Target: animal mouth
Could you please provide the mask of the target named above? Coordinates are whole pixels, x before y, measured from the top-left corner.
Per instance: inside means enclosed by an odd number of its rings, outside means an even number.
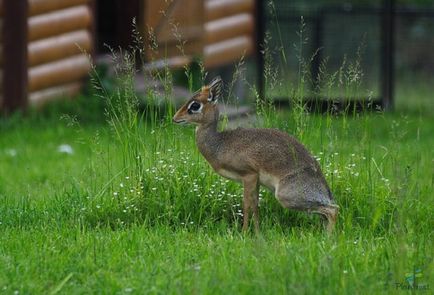
[[[177,124],[186,124],[187,123],[185,119],[177,120],[173,119],[173,122]]]

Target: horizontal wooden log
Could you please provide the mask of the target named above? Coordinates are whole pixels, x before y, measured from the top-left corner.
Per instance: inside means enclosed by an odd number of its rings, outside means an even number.
[[[32,42],[29,44],[28,53],[28,61],[30,66],[33,66],[49,62],[76,55],[82,53],[82,50],[89,52],[92,47],[91,33],[86,30],[83,30],[74,32],[60,35],[53,37]]]
[[[52,11],[66,8],[83,4],[86,4],[90,2],[90,0],[28,0],[29,9],[27,15],[32,16]],[[4,11],[3,8],[3,4],[4,0],[0,0],[0,17],[3,16]],[[14,0],[17,1],[24,1],[22,0]]]
[[[64,9],[70,7],[89,3],[89,0],[34,0],[28,0],[29,2],[29,15],[32,16],[58,10]]]
[[[89,28],[92,21],[92,15],[90,7],[86,5],[82,5],[36,16],[30,17],[28,23],[28,36],[29,41],[32,41],[49,37],[73,31]]]
[[[205,68],[211,68],[235,62],[239,60],[242,56],[246,56],[250,55],[253,51],[254,47],[252,38],[249,36],[241,36],[235,38],[205,46],[204,53],[204,64]]]
[[[195,26],[180,26],[178,29],[177,27],[176,34],[174,30],[165,30],[160,33],[157,38],[157,42],[160,44],[167,43],[172,43],[174,42],[178,43],[183,40],[187,40],[187,42],[191,40],[197,40],[201,38],[203,34],[203,27],[202,25],[198,26],[197,25]]]
[[[254,13],[254,0],[209,0],[205,2],[205,22],[212,21],[217,19],[222,18],[241,13]]]
[[[252,14],[243,13],[232,16],[219,19],[214,21],[208,22],[205,25],[205,44],[209,44],[219,42],[224,40],[229,39],[242,35],[251,35],[254,30],[254,20]]]
[[[146,34],[149,28],[152,28],[156,37],[159,42],[169,42],[178,38],[186,40],[198,39],[202,37],[203,29],[203,18],[204,0],[184,0],[180,1],[154,0],[145,0],[143,6],[144,10],[144,28]]]
[[[89,52],[92,48],[92,42],[90,32],[84,30],[74,32],[60,35],[53,37],[31,42],[28,46],[28,62],[29,66],[33,66],[54,61],[71,56],[79,54],[83,51]],[[0,43],[0,67],[3,62],[2,47]]]
[[[159,71],[168,68],[172,69],[176,69],[184,67],[186,65],[190,64],[193,60],[191,56],[175,56],[170,58],[158,60],[144,64],[144,70],[149,71]]]
[[[41,106],[46,103],[53,100],[58,99],[65,98],[69,98],[76,95],[81,91],[83,84],[82,82],[73,82],[75,83],[70,83],[37,91],[33,92],[29,94],[29,101],[31,105],[37,106]]]
[[[171,57],[178,56],[189,55],[194,56],[201,55],[203,51],[203,44],[201,40],[192,40],[183,45],[183,50],[179,49],[179,44],[176,42],[163,44],[159,44],[157,51],[147,50],[147,62],[150,62],[162,59],[166,59]]]
[[[38,90],[80,80],[87,76],[90,69],[90,62],[84,54],[79,55],[51,63],[40,65],[29,69],[29,90],[30,92]]]

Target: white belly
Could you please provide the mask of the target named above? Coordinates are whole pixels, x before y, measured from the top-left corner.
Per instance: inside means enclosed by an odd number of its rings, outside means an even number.
[[[264,172],[260,172],[259,175],[259,183],[265,186],[271,190],[274,191],[278,184],[279,180],[276,176]],[[224,177],[235,181],[242,182],[242,176],[238,174],[228,170],[223,169],[216,170],[216,172],[220,175]]]

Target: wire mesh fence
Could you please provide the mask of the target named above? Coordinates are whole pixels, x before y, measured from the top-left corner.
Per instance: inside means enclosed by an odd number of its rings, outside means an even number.
[[[434,7],[422,1],[419,5],[409,5],[408,1],[399,1],[396,5],[391,1],[309,1],[310,2],[276,0],[265,4],[266,12],[267,45],[272,53],[272,62],[279,71],[282,81],[281,85],[272,89],[267,85],[267,95],[277,98],[292,95],[286,90],[296,88],[300,81],[300,74],[305,76],[303,81],[307,86],[301,95],[308,97],[325,97],[329,99],[383,99],[385,94],[385,84],[390,83],[392,88],[396,88],[396,84],[406,83],[417,76],[421,79],[433,76],[434,70]],[[385,21],[386,13],[392,13],[393,17],[390,28]],[[339,81],[345,77],[357,83],[349,88],[345,81]],[[326,80],[336,74],[333,88]],[[388,51],[385,41],[389,36],[392,40]],[[391,57],[392,65],[386,64]],[[393,6],[386,6],[392,2]]]

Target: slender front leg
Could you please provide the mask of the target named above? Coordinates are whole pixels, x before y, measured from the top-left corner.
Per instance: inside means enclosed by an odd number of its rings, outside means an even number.
[[[243,231],[247,231],[249,224],[249,218],[250,210],[252,210],[254,219],[255,226],[255,230],[258,234],[259,230],[259,226],[258,205],[258,174],[251,174],[244,177],[243,180],[244,191],[243,200]]]
[[[254,192],[252,194],[252,199],[251,206],[253,211],[253,215],[255,230],[256,234],[259,234],[259,191],[259,184],[258,179],[257,179]]]
[[[249,220],[250,206],[250,198],[248,190],[245,183],[244,184],[243,203],[243,230],[245,233],[248,229]]]

